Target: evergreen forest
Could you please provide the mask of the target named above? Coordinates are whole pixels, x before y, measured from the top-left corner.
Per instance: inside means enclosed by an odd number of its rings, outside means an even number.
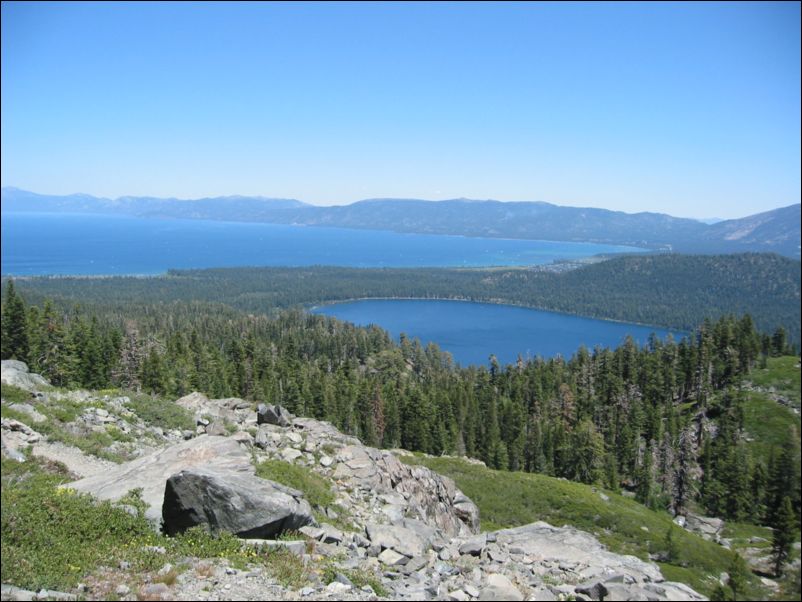
[[[655,337],[643,348],[628,340],[618,348],[581,348],[570,358],[534,359],[501,366],[492,355],[486,366],[459,367],[435,345],[403,337],[397,344],[379,327],[362,328],[297,309],[275,311],[272,315],[245,313],[227,305],[205,301],[112,302],[87,287],[84,305],[27,302],[9,279],[2,304],[2,359],[20,359],[57,386],[137,390],[172,400],[196,390],[213,397],[235,397],[283,405],[293,413],[323,419],[375,446],[479,458],[492,468],[540,473],[630,493],[647,506],[679,513],[691,508],[726,519],[765,525],[800,524],[800,450],[798,418],[765,454],[750,445],[745,426],[748,393],[742,385],[752,370],[777,357],[795,353],[782,326],[761,334],[748,314],[703,321],[690,337],[665,343]]]

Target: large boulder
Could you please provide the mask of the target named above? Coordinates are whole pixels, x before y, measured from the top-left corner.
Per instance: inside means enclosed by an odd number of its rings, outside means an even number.
[[[213,531],[227,531],[244,538],[271,538],[284,531],[295,530],[307,525],[315,524],[311,508],[299,491],[249,474],[229,474],[219,470],[203,468],[195,468],[182,471],[170,477],[166,483],[162,513],[164,531],[172,536],[196,525],[206,525]]]
[[[251,462],[251,456],[237,441],[224,437],[203,436],[182,442],[129,462],[120,465],[106,472],[71,483],[67,486],[79,492],[89,493],[100,499],[117,501],[134,488],[142,488],[142,497],[147,505],[146,517],[157,524],[161,521],[166,482],[173,475],[182,471],[200,467],[217,470],[233,475],[255,475],[255,469]]]
[[[50,386],[49,382],[39,374],[29,373],[29,368],[24,362],[16,360],[2,360],[0,367],[0,381],[5,384],[14,386],[32,392],[43,386]]]
[[[283,427],[288,427],[292,426],[293,415],[280,405],[264,404],[260,404],[257,408],[257,424],[268,424],[277,425]]]

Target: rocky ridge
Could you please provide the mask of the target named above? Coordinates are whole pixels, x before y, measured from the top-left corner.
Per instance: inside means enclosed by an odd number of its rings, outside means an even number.
[[[608,599],[703,600],[702,596],[683,584],[666,582],[657,565],[610,552],[591,535],[569,527],[555,527],[541,522],[493,532],[479,532],[479,509],[449,479],[420,466],[403,464],[398,453],[368,447],[325,422],[292,416],[278,408],[264,406],[255,411],[250,403],[237,399],[211,400],[197,392],[176,402],[194,413],[197,431],[164,431],[147,425],[129,409],[124,397],[104,397],[82,392],[74,397],[87,409],[75,419],[86,427],[86,416],[121,429],[121,420],[131,433],[147,434],[147,444],[133,450],[134,460],[93,472],[68,486],[103,499],[120,499],[131,489],[141,487],[148,518],[168,531],[176,527],[175,515],[186,517],[189,508],[213,508],[194,523],[226,527],[227,516],[241,514],[247,489],[256,482],[279,493],[281,509],[296,504],[303,519],[289,521],[299,540],[261,541],[257,543],[283,546],[301,557],[308,568],[324,563],[333,569],[323,574],[311,570],[309,582],[298,590],[283,586],[262,568],[237,569],[215,560],[198,559],[171,584],[152,583],[135,592],[121,587],[115,594],[122,599],[223,600],[291,599],[504,600]],[[312,512],[300,492],[255,477],[255,465],[268,460],[292,463],[318,475],[330,483],[335,502]],[[48,445],[31,412],[17,411],[18,419],[2,419],[3,454],[24,461],[21,450]],[[190,475],[193,495],[208,496],[200,502],[176,501],[169,485]],[[38,395],[26,403],[45,416],[44,405],[64,393],[51,392],[37,384]],[[275,536],[277,532],[258,527],[240,530],[229,527],[249,539]],[[373,575],[380,588],[355,584],[350,577],[355,573]],[[73,465],[82,457],[96,459],[66,445]],[[19,599],[10,589],[4,586],[3,599]],[[208,495],[219,488],[227,494]],[[218,483],[211,487],[209,474]],[[92,599],[92,590],[81,594]]]

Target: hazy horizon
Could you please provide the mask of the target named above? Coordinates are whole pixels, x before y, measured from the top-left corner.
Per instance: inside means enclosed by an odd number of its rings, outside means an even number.
[[[296,198],[315,205],[347,204],[367,198],[538,200],[564,206],[599,207],[631,213],[650,211],[701,219],[741,217],[800,202],[800,4],[794,3],[98,3],[2,3],[2,113],[0,173],[2,184],[50,194],[86,193],[101,197],[138,196],[193,198],[241,194]]]
[[[459,200],[474,202],[485,202],[518,203],[539,202],[566,207],[585,209],[599,209],[613,211],[622,211],[600,206],[554,203],[547,200],[515,199],[507,200],[493,198],[482,199],[466,197],[459,197],[435,199],[387,196],[357,199],[349,202],[334,202],[326,204],[318,204],[296,197],[282,197],[266,194],[235,194],[205,195],[191,198],[154,195],[135,195],[127,194],[111,197],[97,195],[81,191],[66,193],[45,193],[11,185],[3,185],[2,189],[13,189],[44,196],[61,196],[65,197],[86,195],[91,197],[115,201],[124,198],[150,198],[188,202],[212,198],[259,198],[271,200],[289,200],[298,201],[316,207],[341,207],[350,205],[363,201],[379,201],[384,200],[407,201],[443,202]],[[699,221],[724,221],[732,219],[738,219],[754,215],[753,213],[729,217],[725,217],[710,215],[701,217],[672,213],[668,211],[656,211],[645,210],[641,211],[623,211],[628,214],[643,213],[662,213],[673,217],[693,219]],[[762,213],[801,203],[797,202],[764,209],[756,213]]]

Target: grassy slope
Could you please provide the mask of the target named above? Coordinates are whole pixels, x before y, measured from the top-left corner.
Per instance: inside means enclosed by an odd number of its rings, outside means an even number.
[[[793,428],[800,432],[800,417],[787,407],[772,399],[768,392],[758,391],[748,391],[746,395],[746,402],[744,406],[745,429],[751,440],[749,446],[754,457],[767,462],[772,447],[779,448],[787,444],[789,431]],[[789,400],[799,409],[800,397],[800,372],[798,357],[789,356],[769,359],[767,369],[754,369],[748,378],[754,385],[763,389],[773,389],[777,394]]]
[[[419,463],[454,479],[459,487],[479,506],[483,529],[491,530],[525,524],[540,520],[559,526],[569,525],[592,533],[613,551],[648,560],[649,553],[666,551],[665,538],[673,523],[669,514],[651,511],[635,501],[609,491],[602,492],[609,498],[606,502],[600,495],[601,491],[586,485],[537,474],[496,471],[455,458],[416,457],[401,459],[407,462]],[[724,548],[675,526],[672,537],[678,542],[679,557],[673,564],[661,563],[661,569],[667,579],[684,582],[706,595],[711,595],[719,574],[727,570],[733,555]],[[762,600],[765,596],[754,579],[751,584],[750,598]]]
[[[800,361],[798,356],[785,356],[777,358],[769,358],[765,369],[756,368],[750,375],[750,380],[756,386],[764,388],[773,388],[779,394],[791,400],[796,408],[800,408]]]

